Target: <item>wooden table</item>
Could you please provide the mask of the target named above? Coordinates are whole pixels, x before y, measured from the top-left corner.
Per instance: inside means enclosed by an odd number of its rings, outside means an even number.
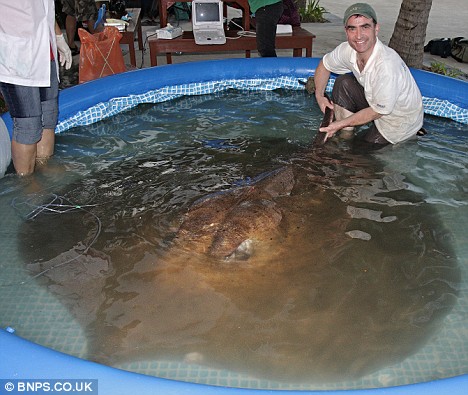
[[[126,11],[130,14],[132,18],[129,22],[129,24],[126,28],[126,30],[121,32],[122,38],[119,44],[128,44],[129,47],[130,61],[133,66],[136,67],[136,56],[134,43],[135,39],[135,34],[137,35],[138,45],[139,50],[143,50],[142,28],[141,25],[141,8],[127,8]]]
[[[192,30],[184,32],[182,36],[172,39],[158,39],[154,37],[148,38],[150,53],[151,66],[157,66],[157,55],[165,53],[167,64],[172,64],[172,53],[180,52],[185,53],[195,53],[245,51],[245,56],[249,59],[251,51],[257,49],[256,36],[247,36],[237,37],[237,31],[228,30],[226,33],[227,40],[225,44],[219,45],[199,45],[195,43]],[[316,36],[305,29],[298,27],[293,27],[293,34],[281,34],[276,36],[276,49],[293,49],[293,57],[301,57],[305,48],[305,57],[312,57],[312,52],[313,40]]]

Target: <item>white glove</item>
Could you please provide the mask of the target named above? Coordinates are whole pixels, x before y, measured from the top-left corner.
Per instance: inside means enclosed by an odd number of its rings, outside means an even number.
[[[67,70],[71,68],[72,62],[72,56],[71,51],[69,47],[64,38],[63,34],[59,35],[56,35],[56,41],[58,53],[59,57],[60,65],[65,67]]]

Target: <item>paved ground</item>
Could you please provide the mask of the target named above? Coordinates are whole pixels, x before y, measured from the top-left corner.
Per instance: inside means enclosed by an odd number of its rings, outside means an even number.
[[[444,2],[434,1],[432,5],[426,36],[426,43],[431,39],[445,37],[451,38],[461,36],[468,37],[468,4],[466,0],[444,0]],[[313,57],[320,57],[340,43],[345,40],[345,36],[342,23],[342,17],[346,9],[352,2],[348,0],[320,0],[320,4],[329,12],[324,16],[331,22],[327,23],[304,23],[302,26],[316,35],[313,50]],[[391,37],[400,10],[401,0],[369,0],[370,4],[375,8],[380,26],[380,39],[387,44]],[[431,62],[441,62],[450,68],[456,68],[468,75],[468,63],[460,63],[451,58],[443,58],[425,53],[424,66],[430,66]],[[179,56],[173,56],[174,63],[231,57],[240,57],[242,54],[216,54],[189,55],[183,54]],[[147,50],[143,53],[137,49],[137,68],[150,66],[149,49],[145,44]],[[143,26],[143,35],[145,40],[147,31],[155,31],[158,26]],[[238,16],[240,11],[229,8],[228,18]],[[291,50],[278,51],[278,56],[291,56]],[[191,30],[191,22],[182,22],[181,25],[184,30]],[[128,51],[124,49],[125,63],[130,66]],[[158,56],[158,64],[165,64],[165,56]],[[74,59],[76,65],[78,62],[78,55]]]

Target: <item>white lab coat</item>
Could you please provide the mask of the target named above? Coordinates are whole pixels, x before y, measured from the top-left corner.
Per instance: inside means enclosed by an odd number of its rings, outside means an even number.
[[[40,87],[50,87],[50,48],[52,47],[57,68],[57,79],[58,77],[58,68],[55,29],[55,9],[54,0],[0,0],[0,81],[18,85]]]

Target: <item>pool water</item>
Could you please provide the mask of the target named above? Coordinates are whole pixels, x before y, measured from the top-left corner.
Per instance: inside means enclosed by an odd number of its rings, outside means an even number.
[[[11,175],[0,180],[1,250],[0,325],[14,327],[19,335],[55,349],[112,366],[148,374],[201,383],[256,388],[322,389],[378,387],[405,384],[462,374],[468,371],[466,268],[468,264],[466,240],[467,126],[433,117],[424,120],[429,134],[421,139],[371,153],[357,152],[349,142],[336,140],[319,149],[310,146],[322,117],[312,98],[303,92],[279,90],[271,92],[230,91],[215,95],[185,97],[156,105],[145,105],[90,126],[73,129],[57,137],[56,153],[46,171],[39,171],[30,179],[19,179]],[[241,259],[226,260],[208,255],[204,230],[213,218],[227,221],[227,212],[240,227],[252,227],[253,250]],[[266,205],[282,216],[275,227],[249,206],[260,194]],[[287,169],[287,184],[293,186],[274,197],[264,193],[278,186],[273,176],[278,169]],[[194,204],[213,208],[207,223],[190,222]],[[178,230],[184,220],[189,221],[192,240],[184,239]],[[241,191],[245,198],[241,203],[230,197]],[[226,226],[228,243],[234,226]]]

